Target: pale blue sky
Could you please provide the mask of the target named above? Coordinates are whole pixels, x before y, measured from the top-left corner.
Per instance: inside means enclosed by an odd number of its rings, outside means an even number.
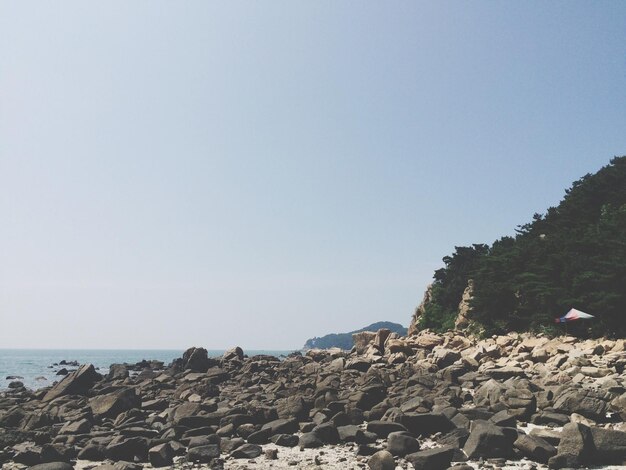
[[[542,2],[188,1],[33,2],[0,1],[0,347],[184,348],[191,347],[299,348],[308,337],[357,328],[381,319],[407,324],[433,272],[456,245],[493,241],[559,201],[570,182],[626,153],[626,2]]]

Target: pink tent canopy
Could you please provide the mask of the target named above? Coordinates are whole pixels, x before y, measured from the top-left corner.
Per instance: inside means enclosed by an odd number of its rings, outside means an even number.
[[[573,308],[567,313],[567,314],[561,317],[556,318],[555,321],[557,323],[564,323],[577,320],[586,319],[590,319],[594,318],[594,316]]]

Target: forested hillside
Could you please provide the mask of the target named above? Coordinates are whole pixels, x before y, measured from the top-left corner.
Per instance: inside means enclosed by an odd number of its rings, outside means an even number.
[[[326,349],[336,347],[346,350],[350,350],[353,346],[353,334],[365,331],[371,331],[375,332],[382,328],[386,328],[403,336],[407,334],[407,329],[400,324],[384,321],[374,323],[363,328],[346,333],[334,333],[319,337],[312,338],[307,340],[303,348],[304,349],[315,349],[313,348]]]
[[[612,336],[626,336],[626,157],[617,157],[595,174],[589,174],[574,183],[558,206],[549,208],[544,215],[535,214],[531,223],[519,226],[514,237],[503,237],[490,245],[476,244],[470,247],[456,247],[454,254],[444,258],[444,267],[435,272],[431,301],[427,304],[419,320],[419,327],[444,330],[453,328],[462,294],[469,280],[473,280],[473,297],[470,303],[471,329],[486,334],[529,330],[557,333],[564,327],[554,323],[554,318],[563,314],[573,307],[595,315],[596,319],[570,326],[570,331]]]

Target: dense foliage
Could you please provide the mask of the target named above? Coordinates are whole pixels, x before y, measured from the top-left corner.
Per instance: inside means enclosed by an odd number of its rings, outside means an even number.
[[[360,329],[346,333],[334,333],[319,337],[312,338],[306,341],[303,349],[312,349],[316,348],[323,349],[328,349],[333,347],[337,347],[342,349],[349,350],[353,347],[353,341],[352,334],[364,331],[371,331],[375,332],[382,328],[386,328],[403,336],[407,335],[407,329],[401,325],[396,323],[388,322],[382,321],[384,322],[377,322]]]
[[[476,329],[486,334],[528,330],[555,333],[562,331],[563,325],[554,324],[554,318],[565,314],[571,306],[596,316],[594,320],[567,325],[573,333],[613,336],[626,336],[626,197],[626,157],[617,157],[594,175],[589,174],[574,183],[558,206],[549,208],[545,215],[535,214],[533,221],[517,228],[515,237],[504,237],[489,246],[458,247],[452,256],[444,258],[445,267],[435,273],[431,300],[420,320],[420,326],[443,330],[452,328],[463,290],[471,278],[474,282],[471,317]]]

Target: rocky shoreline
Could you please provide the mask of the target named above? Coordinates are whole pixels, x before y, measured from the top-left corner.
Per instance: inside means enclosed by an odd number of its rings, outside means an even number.
[[[93,468],[127,470],[155,467],[230,469],[279,468],[305,468],[393,470],[397,468],[431,470],[485,468],[573,468],[622,464],[626,461],[626,340],[579,340],[573,337],[549,338],[512,334],[477,341],[455,333],[438,335],[425,331],[403,338],[386,330],[356,334],[354,350],[311,350],[281,359],[271,356],[246,356],[239,347],[226,352],[222,358],[209,358],[205,349],[192,347],[170,365],[150,360],[137,365],[113,364],[105,377],[97,373],[92,365],[83,365],[52,386],[32,392],[14,381],[9,390],[0,394],[0,461],[3,469],[32,467],[41,470],[88,469]]]

